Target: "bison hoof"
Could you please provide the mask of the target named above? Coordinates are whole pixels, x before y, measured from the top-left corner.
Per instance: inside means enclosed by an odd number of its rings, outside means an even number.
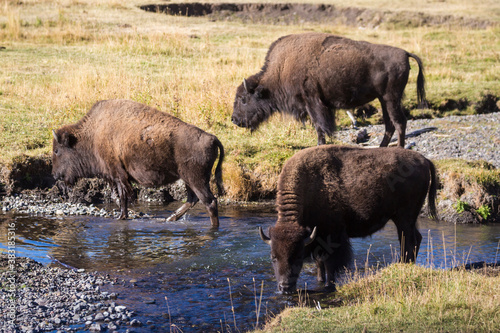
[[[166,219],[167,222],[171,222],[179,220],[178,219],[177,215],[175,213],[173,214]]]
[[[218,228],[219,226],[219,221],[218,217],[211,217],[211,227],[214,228]]]
[[[336,288],[335,283],[326,283],[325,286],[325,290],[329,292],[336,292]]]

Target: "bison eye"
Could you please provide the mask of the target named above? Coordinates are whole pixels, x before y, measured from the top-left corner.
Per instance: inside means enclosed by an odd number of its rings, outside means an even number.
[[[55,149],[54,152],[55,155],[58,155],[59,152],[58,149]]]
[[[246,98],[242,96],[241,99],[241,103],[244,105],[248,104],[247,103],[247,99]]]

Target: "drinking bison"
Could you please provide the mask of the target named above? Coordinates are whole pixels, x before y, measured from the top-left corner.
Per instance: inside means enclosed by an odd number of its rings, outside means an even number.
[[[396,225],[401,246],[402,254],[401,259],[405,262],[415,262],[422,237],[416,227],[416,221],[427,195],[430,216],[436,217],[435,199],[436,195],[436,177],[434,165],[420,154],[412,151],[398,148],[386,148],[366,149],[325,145],[305,149],[297,153],[286,162],[279,177],[277,200],[278,219],[275,225],[269,229],[269,237],[259,228],[261,238],[271,246],[271,256],[279,291],[292,292],[296,287],[296,283],[305,257],[311,255],[317,264],[317,280],[334,289],[335,274],[352,259],[349,237],[366,237],[381,229],[391,219]]]
[[[213,166],[219,154],[219,161],[215,170],[216,183],[220,194],[222,186],[222,163],[224,156],[223,146],[216,137],[159,110],[139,103],[127,100],[108,100],[97,102],[81,120],[74,124],[64,126],[53,133],[53,175],[55,179],[61,179],[70,184],[83,177],[100,177],[108,180],[118,191],[121,211],[120,219],[128,218],[127,201],[132,192],[131,181],[147,186],[159,186],[169,184],[181,178],[185,181],[188,196],[187,202],[168,218],[169,221],[178,219],[199,200],[207,207],[213,228],[219,225],[217,201],[210,189],[209,184]]]
[[[403,147],[405,139],[406,119],[401,107],[401,101],[410,72],[409,57],[414,58],[419,66],[417,81],[417,96],[420,103],[425,99],[424,79],[422,62],[417,56],[398,48],[358,41],[323,33],[306,33],[281,37],[270,46],[264,65],[260,72],[247,78],[237,89],[232,116],[232,120],[236,125],[254,130],[275,112],[280,111],[291,115],[303,123],[308,115],[317,131],[318,145],[325,143],[325,135],[333,136],[335,128],[335,108],[351,109],[365,104],[375,99],[380,100],[386,131],[380,146],[387,146],[395,130],[398,132],[398,145]]]

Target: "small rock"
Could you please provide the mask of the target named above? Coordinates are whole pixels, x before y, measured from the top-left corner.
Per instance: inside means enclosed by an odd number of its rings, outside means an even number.
[[[142,322],[138,321],[140,320],[134,319],[132,321],[131,319],[130,326],[134,327],[138,327],[142,326]]]
[[[102,331],[102,328],[100,324],[99,323],[95,323],[93,324],[89,327],[90,332],[91,331],[98,332]]]
[[[142,301],[146,304],[155,304],[155,299],[151,298],[146,298]]]
[[[126,306],[119,305],[121,306],[116,306],[115,309],[115,311],[120,313],[125,311],[126,310]]]

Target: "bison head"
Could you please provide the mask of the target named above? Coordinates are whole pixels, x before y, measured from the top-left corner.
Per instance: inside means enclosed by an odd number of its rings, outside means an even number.
[[[79,177],[79,172],[77,172],[78,166],[82,164],[77,161],[81,160],[75,147],[78,139],[71,133],[60,128],[57,132],[53,130],[53,141],[52,164],[52,174],[55,180],[62,180],[67,184],[73,185]]]
[[[250,128],[252,131],[258,128],[259,125],[270,117],[275,110],[272,101],[271,95],[269,90],[260,84],[260,80],[253,76],[243,81],[243,82],[237,89],[236,95],[233,108],[232,121],[235,124],[241,127]]]
[[[260,235],[263,241],[271,246],[271,258],[278,286],[278,290],[283,293],[291,293],[295,291],[299,274],[302,268],[305,255],[305,247],[312,243],[316,236],[316,226],[310,234],[304,227],[293,227],[288,226],[284,227],[271,227],[269,230],[269,237],[265,235],[261,227],[259,227]]]

